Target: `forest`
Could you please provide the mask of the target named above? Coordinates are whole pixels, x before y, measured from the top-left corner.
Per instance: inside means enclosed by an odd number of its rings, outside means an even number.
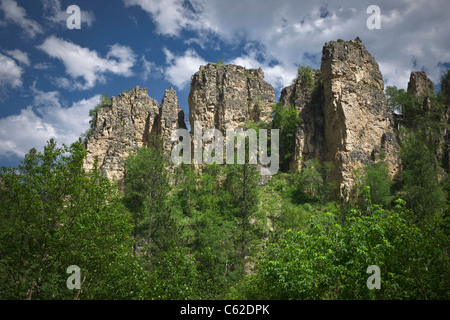
[[[125,177],[122,184],[107,179],[96,164],[89,173],[82,170],[85,152],[82,138],[69,146],[58,146],[57,141],[50,140],[41,152],[32,148],[17,167],[0,167],[0,300],[38,299],[43,300],[77,299],[82,300],[136,299],[153,300],[247,299],[256,300],[355,300],[378,299],[446,300],[450,298],[449,180],[448,171],[438,159],[445,145],[440,132],[449,125],[441,122],[441,115],[450,103],[450,88],[444,86],[432,98],[433,110],[410,117],[400,132],[402,171],[398,179],[391,179],[383,155],[354,173],[357,183],[352,190],[338,190],[330,177],[334,165],[314,159],[305,159],[302,170],[292,170],[286,165],[291,157],[293,135],[301,120],[294,110],[275,104],[273,122],[267,126],[249,122],[250,129],[275,128],[280,129],[280,171],[264,184],[255,164],[205,165],[200,169],[194,165],[171,166],[157,139],[148,147],[141,148],[125,160]],[[393,110],[406,112],[420,108],[418,99],[402,89],[387,87],[387,101]],[[68,267],[74,265],[80,268],[80,288],[68,289]],[[380,288],[368,288],[368,266],[379,267]],[[450,72],[446,72],[441,83],[449,83]]]

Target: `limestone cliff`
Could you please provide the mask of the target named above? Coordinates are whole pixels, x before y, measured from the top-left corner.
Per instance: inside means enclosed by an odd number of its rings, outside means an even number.
[[[365,163],[376,161],[382,155],[389,165],[391,175],[395,176],[399,169],[397,137],[392,114],[385,101],[383,79],[375,59],[369,54],[363,44],[357,41],[341,42],[330,41],[323,48],[321,69],[313,72],[313,83],[300,75],[292,85],[281,90],[280,101],[285,106],[294,105],[303,121],[295,134],[295,148],[291,168],[301,168],[303,160],[314,158],[333,163],[335,167],[334,178],[341,190],[345,186],[349,191],[354,184],[354,172]],[[101,170],[110,178],[123,179],[123,163],[129,152],[143,145],[149,145],[151,135],[156,135],[161,138],[165,152],[169,155],[172,148],[171,133],[178,128],[185,128],[184,114],[179,105],[175,90],[171,88],[166,91],[160,107],[157,102],[148,96],[147,89],[136,88],[113,99],[111,105],[99,110],[94,129],[86,141],[87,159],[84,168],[89,169],[97,158]],[[237,129],[249,121],[270,123],[272,118],[272,107],[276,102],[275,92],[272,86],[264,80],[262,69],[249,69],[234,65],[207,64],[192,76],[189,97],[189,119],[192,130],[196,121],[202,121],[203,129],[215,128],[224,132],[228,129]]]
[[[445,106],[442,110],[438,110],[434,104],[432,103],[430,98],[434,93],[434,87],[432,81],[427,77],[426,73],[421,71],[422,72],[411,72],[407,90],[419,100],[418,108],[414,110],[407,110],[404,112],[403,119],[410,120],[417,116],[429,115],[433,115],[432,117],[435,121],[440,123],[440,135],[438,143],[440,147],[438,148],[436,156],[439,163],[441,163],[446,172],[449,172],[450,163],[449,159],[450,153],[450,136],[449,132],[450,116],[450,110],[448,106],[449,102],[449,80],[445,78],[442,84],[442,94],[444,98],[443,102]]]
[[[124,172],[123,164],[130,152],[144,145],[149,146],[151,135],[157,135],[161,138],[164,148],[170,148],[170,140],[171,130],[181,127],[185,127],[183,114],[177,102],[176,92],[172,89],[167,90],[160,108],[157,101],[149,97],[147,89],[137,87],[129,92],[125,92],[111,98],[111,105],[103,107],[98,110],[93,131],[86,139],[85,144],[87,155],[84,165],[85,170],[91,170],[96,159],[101,171],[110,179],[122,180]]]
[[[385,101],[383,79],[377,63],[359,41],[337,42],[332,41],[325,44],[322,57],[321,69],[324,88],[325,104],[324,108],[325,120],[325,135],[327,150],[326,159],[334,163],[335,167],[335,178],[341,190],[344,186],[349,192],[354,183],[353,172],[364,163],[376,160],[377,154],[384,150],[384,159],[388,162],[391,175],[396,175],[399,169],[398,156],[398,145],[394,125],[393,116]]]
[[[245,69],[244,67],[233,65],[225,65],[209,64],[200,68],[200,70],[191,77],[191,85],[189,97],[189,121],[193,129],[195,121],[202,121],[203,128],[213,128],[221,130],[223,133],[227,129],[236,129],[244,124],[248,121],[261,122],[271,122],[272,105],[276,103],[275,91],[272,86],[264,81],[264,75],[262,69]]]
[[[174,142],[171,141],[171,134],[177,129],[181,128],[186,129],[186,125],[184,119],[184,113],[178,103],[176,91],[172,88],[166,90],[160,106],[159,113],[156,123],[156,128],[155,133],[161,137],[164,152],[168,155],[170,155],[172,148]]]
[[[408,83],[407,91],[411,93],[416,97],[421,100],[420,110],[406,110],[404,117],[408,118],[412,117],[418,113],[423,113],[431,111],[431,102],[429,96],[433,94],[434,90],[432,81],[428,78],[425,72],[411,72],[410,79]]]
[[[295,83],[281,90],[279,101],[286,107],[293,105],[296,109],[299,115],[303,120],[299,127],[295,133],[295,144],[293,158],[290,165],[291,169],[301,170],[303,159],[306,160],[313,158],[324,160],[326,153],[326,142],[324,132],[325,122],[323,84],[322,83],[320,70],[312,70],[313,78],[313,85],[304,77],[300,75],[296,78]]]
[[[334,179],[342,192],[343,187],[350,191],[355,182],[354,172],[364,164],[378,160],[381,154],[388,163],[390,172],[393,177],[399,172],[399,150],[392,112],[385,102],[383,78],[375,60],[367,51],[363,44],[357,41],[341,42],[332,41],[325,44],[322,57],[321,70],[313,70],[313,80],[311,84],[301,73],[292,85],[281,90],[280,101],[284,106],[294,105],[303,121],[295,134],[295,148],[291,168],[301,169],[303,161],[313,158],[334,163]]]

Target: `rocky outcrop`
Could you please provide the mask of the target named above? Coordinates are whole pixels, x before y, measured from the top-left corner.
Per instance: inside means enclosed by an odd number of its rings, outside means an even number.
[[[442,164],[442,166],[446,172],[449,172],[450,162],[450,136],[449,132],[450,116],[450,110],[448,106],[450,98],[449,80],[444,77],[441,86],[441,91],[443,98],[443,108],[438,107],[438,104],[433,104],[430,97],[434,94],[434,87],[432,81],[427,76],[425,72],[420,72],[416,71],[411,73],[409,82],[408,83],[408,92],[418,99],[418,106],[412,110],[406,110],[403,116],[405,120],[413,120],[417,116],[426,116],[428,118],[440,123],[439,129],[440,135],[437,142],[439,146],[437,150],[437,161]]]
[[[150,145],[152,135],[160,135],[164,148],[169,148],[171,130],[184,125],[184,117],[180,108],[177,103],[176,93],[173,89],[167,90],[160,109],[157,102],[148,96],[148,90],[137,87],[129,92],[119,94],[117,98],[111,97],[111,105],[105,106],[98,110],[93,130],[86,139],[85,144],[87,155],[84,165],[86,171],[91,170],[96,160],[99,168],[109,179],[121,181],[124,173],[123,165],[130,152],[144,145]]]
[[[407,91],[411,93],[420,100],[420,105],[418,110],[405,110],[404,115],[405,118],[412,118],[418,114],[422,114],[431,111],[432,105],[429,97],[434,93],[434,89],[432,81],[428,78],[425,72],[412,72],[408,84]]]
[[[186,129],[185,119],[184,113],[178,103],[176,91],[172,88],[166,90],[160,106],[158,118],[156,122],[157,126],[155,132],[159,136],[161,137],[162,144],[165,154],[170,155],[174,143],[171,139],[172,132],[180,128]]]
[[[211,63],[205,66],[201,66],[198,72],[191,77],[191,85],[189,97],[189,121],[193,130],[195,121],[202,121],[202,125],[204,129],[214,128],[225,132],[226,129],[236,129],[244,124],[248,121],[261,122],[271,122],[272,107],[276,102],[275,92],[272,86],[264,81],[264,75],[262,69],[247,69],[243,67],[234,65],[220,65]]]
[[[312,71],[312,80],[300,74],[293,84],[281,90],[280,101],[284,106],[294,105],[303,121],[295,133],[295,148],[291,168],[301,169],[303,161],[313,158],[334,163],[334,179],[342,192],[343,187],[350,191],[355,182],[354,172],[364,164],[376,161],[382,157],[389,165],[390,174],[394,177],[399,171],[399,149],[392,111],[388,108],[384,94],[384,82],[375,59],[369,54],[363,44],[357,41],[341,42],[332,41],[324,44],[321,69]],[[100,169],[110,178],[123,179],[123,163],[130,151],[144,145],[150,145],[150,138],[155,135],[161,138],[164,150],[168,155],[173,147],[171,135],[174,130],[185,127],[184,114],[179,105],[175,90],[171,88],[166,91],[160,107],[157,102],[149,97],[146,89],[136,88],[130,92],[120,94],[110,105],[99,110],[93,132],[86,139],[87,160],[84,167],[89,170],[97,158]],[[234,65],[207,64],[191,77],[191,86],[188,100],[191,135],[194,136],[194,122],[202,121],[202,129],[217,129],[225,133],[227,129],[236,129],[250,122],[272,122],[272,106],[276,103],[275,90],[265,81],[262,69],[249,69]],[[429,84],[419,72],[410,83],[412,90],[428,90]]]
[[[286,107],[294,106],[302,120],[303,120],[299,127],[294,134],[295,144],[290,168],[294,170],[299,170],[302,168],[303,160],[307,160],[313,158],[324,160],[326,153],[326,142],[324,132],[325,120],[323,87],[320,70],[312,70],[313,84],[309,83],[308,79],[302,74],[298,76],[293,84],[281,90],[279,101]]]
[[[354,184],[354,171],[363,164],[376,160],[377,156],[383,150],[384,158],[388,163],[391,175],[395,176],[399,170],[398,155],[399,148],[395,131],[392,112],[385,103],[383,79],[377,63],[360,41],[338,42],[331,41],[324,45],[322,58],[321,69],[324,88],[325,104],[324,108],[325,118],[325,127],[324,131],[327,149],[326,159],[334,164],[335,168],[334,177],[341,190],[345,187],[349,192]]]

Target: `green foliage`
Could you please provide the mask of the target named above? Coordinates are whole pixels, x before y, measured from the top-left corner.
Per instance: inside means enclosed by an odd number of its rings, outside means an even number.
[[[368,164],[365,165],[364,170],[363,180],[360,188],[365,188],[367,185],[369,188],[370,198],[372,203],[375,204],[380,205],[386,208],[390,206],[391,200],[391,191],[392,181],[390,177],[388,165],[385,161],[379,161],[374,163]],[[361,189],[362,202],[367,202],[364,197],[364,193]]]
[[[280,160],[280,168],[283,172],[287,172],[289,169],[289,165],[293,158],[295,143],[295,133],[299,126],[303,121],[300,117],[295,107],[292,105],[286,108],[279,102],[273,106],[274,112],[272,127],[280,130],[279,140]]]
[[[432,233],[430,229],[420,229],[410,220],[410,214],[404,207],[404,201],[399,200],[394,211],[385,211],[379,208],[370,216],[355,215],[348,217],[345,226],[341,226],[337,221],[336,215],[328,212],[317,215],[311,218],[307,229],[299,231],[287,230],[282,239],[270,246],[259,260],[256,273],[247,277],[245,282],[239,286],[239,290],[234,297],[240,299],[422,299],[449,299],[448,283],[449,262],[444,243],[439,242],[449,243],[447,237],[441,230],[431,239],[427,237]],[[369,290],[365,284],[369,276],[366,272],[369,265],[377,265],[381,271],[381,290]],[[446,280],[442,283],[443,276]]]
[[[132,226],[129,214],[121,204],[119,191],[95,168],[92,173],[86,174],[82,172],[82,165],[85,154],[81,143],[75,143],[68,147],[57,148],[55,140],[51,140],[44,148],[43,154],[32,148],[17,168],[0,168],[0,176],[4,188],[0,188],[0,293],[1,299],[129,299],[142,297],[145,289],[146,277],[136,260],[130,253],[132,242],[131,234]],[[66,269],[72,264],[80,267],[82,275],[81,290],[70,291],[66,286]]]
[[[303,159],[300,172],[289,173],[294,154],[295,136],[302,120],[294,106],[275,105],[272,125],[248,122],[245,129],[280,128],[280,171],[261,187],[257,166],[248,164],[248,143],[246,143],[246,164],[221,166],[216,164],[197,167],[183,164],[169,172],[167,160],[163,154],[160,140],[153,139],[150,146],[138,149],[127,158],[124,165],[125,175],[122,192],[100,173],[97,165],[88,173],[83,173],[82,166],[85,153],[80,143],[58,149],[54,141],[50,141],[41,154],[32,148],[18,168],[0,168],[0,299],[207,299],[449,299],[449,178],[443,176],[436,155],[440,147],[441,113],[445,94],[429,97],[433,107],[430,113],[421,112],[422,102],[403,90],[387,87],[388,102],[393,109],[414,114],[401,134],[402,175],[394,198],[403,198],[394,203],[387,164],[381,159],[365,166],[361,172],[357,201],[331,202],[329,196],[335,185],[331,179],[332,164]],[[66,268],[74,263],[82,269],[82,289],[73,291],[66,288]],[[366,285],[368,265],[378,265],[381,270],[381,290],[369,290]],[[308,66],[298,71],[305,83],[311,83],[314,73]],[[101,102],[91,113],[91,127],[99,109],[111,103],[105,94]],[[321,94],[320,80],[311,94]]]
[[[444,208],[445,203],[445,199],[442,187],[438,180],[438,165],[435,154],[435,151],[428,141],[429,137],[422,131],[407,134],[403,141],[400,155],[404,165],[402,176],[403,184],[401,189],[408,204],[415,214],[417,219],[421,220],[425,217],[436,213]]]
[[[295,184],[296,188],[293,194],[294,198],[297,203],[316,202],[324,202],[329,200],[331,193],[335,187],[335,184],[330,180],[330,175],[334,167],[332,163],[327,162],[323,164],[317,159],[309,159],[303,163],[302,169],[298,174],[297,180]]]
[[[442,183],[438,180],[442,177],[440,165],[437,156],[440,151],[442,142],[441,131],[448,125],[443,121],[442,114],[445,109],[444,103],[444,97],[440,94],[416,97],[411,93],[395,87],[387,87],[386,91],[389,105],[395,110],[402,110],[406,126],[401,132],[401,151],[400,155],[403,165],[401,186],[399,195],[407,201],[408,207],[412,209],[418,221],[445,209],[445,196]],[[425,111],[423,107],[426,100],[428,107]]]
[[[444,72],[441,77],[441,92],[443,99],[443,101],[442,102],[447,105],[450,105],[450,69]]]
[[[125,162],[125,169],[124,188],[125,192],[124,203],[133,215],[134,228],[134,235],[136,239],[135,250],[138,246],[145,252],[145,256],[155,260],[159,251],[167,251],[176,245],[178,236],[177,227],[178,222],[174,212],[167,206],[168,194],[170,190],[169,177],[166,167],[167,163],[163,155],[161,144],[160,140],[153,140],[154,147],[142,147],[128,157]],[[154,252],[153,256],[149,252]]]
[[[314,78],[313,69],[309,66],[299,66],[297,72],[297,76],[301,79],[302,83],[306,85],[309,88],[313,88],[314,86]]]
[[[394,86],[387,86],[385,90],[386,95],[388,104],[391,108],[394,113],[403,114],[409,111],[417,111],[420,106],[419,101],[412,94],[408,92],[403,89],[399,89]]]
[[[338,40],[337,38],[337,42],[340,43],[344,43],[345,41],[344,40],[339,38]]]
[[[213,65],[218,66],[223,66],[223,54],[220,59],[217,59],[215,64]]]
[[[354,40],[360,43],[362,43],[362,41],[359,37],[358,35]]]
[[[245,273],[246,261],[247,257],[251,255],[251,250],[257,240],[258,225],[252,222],[256,217],[259,199],[259,193],[257,187],[259,180],[259,173],[256,166],[247,163],[242,165],[236,164],[232,165],[228,165],[226,175],[224,182],[224,191],[222,196],[224,209],[230,219],[235,222],[235,230],[233,238],[234,246],[239,258],[238,263],[238,271],[242,278]]]

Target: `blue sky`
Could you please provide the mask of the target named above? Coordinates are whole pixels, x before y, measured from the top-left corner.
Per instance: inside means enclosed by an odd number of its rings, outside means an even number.
[[[379,64],[386,84],[406,88],[411,71],[424,70],[436,84],[444,66],[450,66],[450,2],[446,0],[357,1],[345,0],[326,1],[212,0],[69,0],[0,0],[0,165],[16,165],[32,146],[40,150],[47,140],[54,136],[58,142],[69,144],[87,129],[89,120],[88,111],[98,103],[100,95],[105,93],[116,96],[122,91],[136,86],[148,88],[149,95],[160,103],[166,88],[173,87],[177,92],[180,104],[187,114],[190,76],[198,70],[199,66],[222,58],[225,63],[234,63],[250,68],[262,67],[267,81],[273,85],[277,93],[293,79],[298,65],[320,66],[322,47],[326,41],[339,39],[350,40],[359,36]],[[81,29],[68,30],[66,8],[76,4],[81,10]],[[371,15],[366,9],[371,5],[379,5],[381,16],[381,29],[369,29],[365,23]]]

